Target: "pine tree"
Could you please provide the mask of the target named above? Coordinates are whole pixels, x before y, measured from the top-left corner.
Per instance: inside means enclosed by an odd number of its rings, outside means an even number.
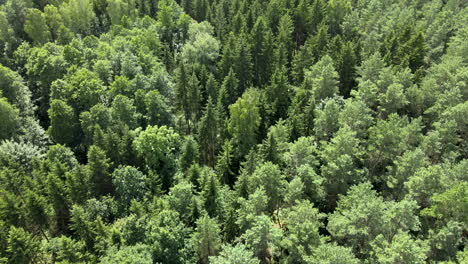
[[[210,256],[215,256],[220,249],[221,239],[220,232],[220,228],[215,219],[211,218],[208,216],[202,216],[197,222],[196,231],[192,238],[195,243],[195,246],[198,257],[199,263],[203,263],[205,264],[209,263],[208,258]]]
[[[251,45],[247,34],[243,33],[236,35],[231,32],[227,37],[222,53],[223,55],[219,63],[219,68],[220,76],[223,78],[228,75],[232,67],[235,74],[239,81],[239,93],[242,94],[251,85],[253,76],[253,62],[251,49]]]
[[[282,233],[280,229],[274,225],[268,216],[264,215],[259,215],[261,216],[256,216],[252,227],[249,229],[241,236],[246,242],[247,247],[253,250],[258,259],[260,259],[262,263],[270,263],[275,254],[280,250],[279,246],[282,238]]]
[[[334,66],[333,61],[330,56],[326,55],[322,59],[307,70],[305,70],[304,77],[303,87],[308,90],[312,90],[316,102],[332,97],[338,93],[338,74],[335,70]]]
[[[285,71],[285,68],[277,68],[271,79],[271,84],[265,88],[265,94],[266,100],[265,105],[269,118],[267,127],[271,126],[276,121],[280,119],[285,119],[287,114],[288,108],[290,103],[289,94],[289,86],[287,78]]]
[[[228,140],[226,140],[222,148],[222,150],[218,158],[216,166],[216,170],[220,176],[221,178],[222,183],[227,184],[232,184],[234,180],[234,178],[233,180],[234,174],[232,170],[233,156],[233,148],[232,143]]]
[[[192,136],[187,136],[181,148],[181,153],[179,159],[179,169],[183,172],[184,172],[191,166],[198,163],[199,155],[199,149],[198,144]]]
[[[227,26],[227,21],[226,19],[227,17],[225,13],[224,6],[224,2],[220,1],[216,3],[212,3],[214,4],[214,6],[211,13],[210,20],[211,24],[215,27],[215,31],[216,35],[220,40],[224,40],[226,30]]]
[[[292,18],[287,14],[282,16],[279,22],[278,29],[278,33],[276,37],[275,54],[276,59],[275,63],[277,68],[285,67],[286,70],[289,66],[291,59],[293,50],[292,35],[294,28]]]
[[[298,83],[302,82],[304,77],[304,70],[311,66],[318,61],[327,50],[327,46],[330,38],[328,31],[328,26],[325,24],[321,24],[316,35],[311,36],[307,39],[305,43],[297,52],[293,57],[292,68],[292,75],[295,81]]]
[[[189,109],[189,114],[191,122],[190,125],[190,131],[192,127],[193,126],[191,125],[196,123],[201,114],[201,104],[200,106],[201,96],[200,89],[201,87],[200,82],[195,74],[195,72],[193,72],[188,84],[188,101],[189,105],[187,106]]]
[[[323,20],[326,13],[325,10],[325,3],[321,0],[314,0],[309,10],[309,20],[308,22],[310,33],[315,34],[318,30],[319,27]]]
[[[110,162],[105,153],[102,149],[94,145],[90,147],[87,155],[88,159],[88,169],[93,183],[94,193],[97,197],[111,193],[113,192],[112,179],[109,170]]]
[[[241,94],[239,94],[239,81],[236,76],[234,72],[233,68],[231,68],[227,76],[225,77],[221,87],[221,90],[219,94],[218,101],[218,106],[221,106],[223,111],[227,111],[229,106],[234,103]]]
[[[356,68],[358,64],[358,60],[356,56],[355,45],[350,41],[343,44],[341,49],[339,57],[335,63],[337,71],[339,75],[339,82],[340,94],[346,98],[350,95],[351,90],[357,85],[355,80],[356,76]]]
[[[195,0],[193,3],[193,16],[196,20],[201,22],[202,21],[206,19],[209,12],[210,4],[209,6],[208,0]],[[187,11],[192,10],[192,9],[188,9]]]
[[[219,183],[214,173],[210,173],[208,176],[207,182],[205,182],[205,186],[204,186],[201,194],[203,198],[203,201],[204,207],[206,211],[210,217],[217,217],[221,209],[220,206],[218,199],[219,199]]]
[[[47,193],[53,209],[54,214],[53,217],[53,224],[52,233],[57,234],[66,233],[68,226],[68,222],[70,217],[69,206],[70,208],[69,202],[66,196],[66,188],[62,180],[53,174],[49,174],[47,180]]]
[[[208,78],[206,82],[204,93],[204,104],[206,107],[209,98],[216,100],[218,97],[219,84],[213,74],[209,74]]]
[[[177,80],[175,92],[176,96],[176,101],[177,109],[183,113],[185,120],[187,129],[189,126],[190,119],[189,98],[190,98],[189,93],[189,77],[188,77],[184,63],[180,63],[179,66],[177,74]]]
[[[254,85],[261,87],[266,84],[270,77],[273,51],[273,47],[272,43],[273,39],[272,34],[264,18],[265,17],[260,16],[255,23],[251,33],[252,37],[252,48],[254,71]]]
[[[214,168],[216,156],[219,144],[218,141],[218,120],[217,113],[212,101],[210,96],[203,116],[200,120],[198,130],[198,139],[200,147],[201,158],[204,164],[205,164]]]
[[[14,136],[20,127],[20,120],[19,113],[18,109],[9,103],[6,98],[0,97],[0,117],[3,123],[0,129],[0,140],[8,139]],[[1,97],[1,92],[0,95]]]
[[[28,190],[26,194],[25,203],[27,219],[26,219],[29,223],[28,225],[36,232],[41,232],[46,241],[48,238],[44,231],[48,227],[49,221],[49,213],[47,201],[45,197],[38,194],[37,191]]]
[[[303,45],[308,33],[309,33],[308,24],[308,16],[309,18],[308,9],[308,2],[310,1],[305,0],[301,0],[293,10],[294,24],[294,38],[298,46]]]
[[[21,227],[17,228],[12,225],[8,233],[8,237],[6,238],[8,246],[6,250],[6,255],[8,258],[8,263],[17,264],[30,263],[34,263],[39,253],[40,243],[29,233]]]

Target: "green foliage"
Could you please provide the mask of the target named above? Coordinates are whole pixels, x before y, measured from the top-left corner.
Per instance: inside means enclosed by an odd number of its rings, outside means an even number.
[[[92,145],[90,148],[87,155],[88,161],[87,167],[91,177],[92,184],[94,188],[94,194],[97,196],[104,195],[113,192],[112,180],[109,169],[110,165],[109,160],[106,156],[105,152],[97,146]]]
[[[232,141],[226,141],[223,146],[220,154],[217,161],[216,166],[216,171],[220,174],[222,182],[232,184],[234,174],[231,168],[232,166],[234,153],[233,146],[231,142]]]
[[[149,171],[154,170],[158,172],[162,177],[162,183],[163,189],[167,190],[171,186],[172,180],[172,172],[175,166],[175,157],[180,136],[171,129],[164,126],[159,127],[157,126],[148,126],[145,131],[142,131],[139,136],[135,139],[134,144],[135,151],[145,161],[145,169]]]
[[[178,219],[178,215],[175,211],[165,210],[160,212],[155,218],[151,220],[147,228],[148,230],[147,239],[144,243],[151,245],[152,258],[154,262],[173,263],[184,263],[186,259],[184,251],[184,247],[188,241],[188,228],[183,225]]]
[[[169,205],[174,211],[176,211],[185,222],[189,222],[194,219],[190,219],[190,212],[192,208],[194,199],[196,199],[193,194],[194,189],[193,185],[186,181],[182,181],[171,188],[167,197]]]
[[[112,181],[117,197],[121,200],[123,204],[128,206],[133,199],[138,200],[142,199],[146,193],[146,185],[147,177],[143,173],[139,171],[135,168],[130,166],[120,167],[112,172]]]
[[[334,97],[323,101],[315,108],[314,115],[315,116],[314,123],[314,128],[315,136],[320,140],[330,140],[333,136],[339,129],[339,125],[338,121],[341,109],[344,103],[342,98],[338,97]]]
[[[40,44],[45,43],[50,41],[51,37],[50,31],[46,21],[45,16],[40,10],[33,8],[34,9],[29,9],[27,14],[26,21],[24,26],[24,30],[33,41]]]
[[[106,251],[105,255],[101,258],[99,263],[105,264],[118,263],[123,263],[128,264],[138,262],[136,263],[148,264],[153,263],[152,261],[151,252],[149,246],[145,245],[138,244],[133,246],[126,246],[121,248],[117,248],[113,247]]]
[[[355,1],[347,0],[233,0],[0,0],[0,263],[388,263],[466,263],[468,140],[468,20],[466,2],[458,0]]]
[[[431,230],[429,232],[429,236],[428,240],[430,248],[430,258],[438,261],[450,259],[454,259],[457,252],[457,247],[461,244],[462,235],[461,233],[463,229],[461,223],[451,221],[439,229]]]
[[[213,172],[209,170],[203,179],[201,197],[202,195],[203,205],[204,207],[210,217],[215,217],[221,210],[221,206],[219,198],[220,196],[220,185],[218,180]]]
[[[197,220],[197,225],[196,230],[192,238],[195,244],[195,250],[197,253],[199,263],[209,263],[209,257],[217,255],[220,248],[221,240],[220,233],[220,229],[218,225],[215,220],[207,216],[203,216]]]
[[[131,129],[137,128],[139,114],[136,111],[133,100],[125,96],[121,95],[117,95],[112,103],[111,110],[110,108],[112,119],[116,122],[120,122],[126,125]]]
[[[189,26],[188,37],[188,41],[183,47],[181,51],[181,59],[183,63],[188,64],[203,65],[212,71],[214,70],[214,63],[219,55],[219,50],[220,46],[219,41],[212,36],[213,32],[213,27],[206,22],[200,23],[191,23]]]
[[[277,120],[286,118],[287,110],[289,106],[290,102],[289,97],[289,86],[287,81],[287,77],[283,69],[277,69],[273,75],[271,81],[271,85],[267,87],[265,93],[266,100],[264,103],[270,120],[268,120],[271,125]]]
[[[438,165],[434,165],[419,170],[412,176],[409,179],[405,184],[405,188],[408,193],[408,196],[417,201],[420,206],[425,207],[429,206],[431,197],[433,193],[439,192],[445,189],[447,183],[449,183],[446,171],[442,166]]]
[[[211,98],[209,96],[206,108],[203,115],[200,120],[198,130],[198,140],[200,148],[201,159],[203,163],[212,167],[214,166],[216,154],[219,147],[218,130],[218,117]]]
[[[49,207],[46,201],[45,197],[31,191],[28,191],[25,196],[25,209],[27,210],[26,215],[26,219],[28,224],[31,228],[36,230],[40,230],[48,226],[49,220]]]
[[[4,97],[0,98],[0,119],[3,120],[2,128],[0,128],[0,140],[8,139],[15,135],[15,133],[18,129],[20,125],[19,114],[17,109],[9,103]]]
[[[414,213],[417,208],[416,202],[405,200],[399,202],[389,201],[384,201],[382,197],[378,196],[369,183],[363,183],[358,185],[351,187],[346,196],[341,196],[336,209],[333,214],[329,216],[327,228],[332,235],[345,243],[345,245],[352,247],[358,256],[365,256],[371,252],[370,243],[378,237],[385,241],[392,241],[395,235],[400,231],[406,232],[419,230],[419,222],[418,218]]]
[[[420,119],[415,119],[410,122],[407,118],[393,114],[386,120],[379,120],[376,125],[369,129],[369,135],[367,155],[368,168],[371,174],[378,175],[384,167],[390,165],[394,157],[403,154],[406,150],[410,149],[420,141],[421,135],[420,129],[421,131]]]
[[[335,264],[356,264],[360,263],[358,257],[357,259],[350,248],[344,247],[334,244],[322,244],[316,248],[314,254],[311,256],[305,256],[306,263]]]
[[[148,125],[168,125],[172,124],[172,117],[170,113],[166,101],[168,100],[163,96],[156,90],[148,92],[145,96],[144,101],[146,108],[146,117]]]
[[[27,142],[17,142],[9,140],[3,140],[0,144],[0,164],[6,168],[27,172],[32,170],[34,166],[36,159],[41,159],[44,153],[44,149]]]
[[[65,25],[72,31],[77,34],[81,34],[86,35],[91,34],[94,26],[96,22],[96,15],[93,10],[93,2],[89,0],[73,0],[71,1],[62,3],[60,6],[60,11],[64,20]]]
[[[8,233],[7,241],[8,247],[6,250],[6,255],[8,259],[8,263],[13,263],[17,264],[34,262],[37,257],[39,252],[39,248],[40,244],[33,236],[22,228],[11,227]]]
[[[278,253],[278,248],[282,237],[282,233],[280,229],[273,225],[272,221],[265,214],[260,216],[256,216],[254,221],[252,227],[245,232],[241,237],[242,240],[244,240],[247,247],[254,252],[255,256],[260,259],[261,263],[266,263],[274,257]]]
[[[233,69],[231,68],[226,76],[223,81],[219,91],[218,101],[217,102],[219,110],[224,111],[222,112],[227,111],[229,106],[236,102],[237,98],[238,98],[242,95],[240,89],[239,85],[239,81]]]
[[[426,263],[428,247],[426,241],[416,240],[412,239],[410,235],[406,233],[399,233],[395,235],[390,243],[385,240],[382,235],[377,236],[375,240],[372,244],[374,248],[375,256],[379,263],[396,263],[400,262],[405,263]]]
[[[326,215],[319,213],[318,209],[314,208],[310,202],[306,201],[301,201],[296,205],[281,212],[285,217],[280,217],[283,226],[287,231],[285,233],[284,246],[290,253],[288,260],[289,263],[306,263],[305,258],[317,249],[314,249],[321,244],[323,239],[320,235],[319,230],[323,225],[321,221]]]
[[[75,115],[74,109],[65,102],[61,100],[52,100],[51,105],[48,111],[51,125],[47,131],[49,135],[56,143],[65,144],[69,146],[75,146],[76,137],[79,131],[78,128],[78,123],[77,119]]]
[[[271,71],[272,71],[271,66],[273,63],[272,58],[268,55],[272,53],[273,46],[271,42],[272,42],[273,38],[270,30],[267,26],[265,18],[261,16],[257,18],[251,32],[252,42],[252,54],[254,74],[253,83],[258,86],[266,83],[270,79]]]
[[[426,51],[426,46],[424,38],[421,32],[418,32],[408,24],[407,26],[396,31],[391,32],[384,38],[381,50],[384,55],[385,60],[389,63],[396,65],[400,65],[410,67],[413,72],[424,66],[424,58]]]
[[[199,159],[198,148],[199,150],[198,144],[194,139],[194,138],[190,136],[185,139],[181,148],[181,151],[179,161],[179,167],[182,172],[186,171],[191,165],[196,164],[197,164]]]
[[[249,188],[254,190],[260,187],[265,188],[265,191],[268,198],[268,204],[267,209],[270,213],[278,209],[285,193],[286,183],[284,175],[280,170],[278,166],[271,163],[272,162],[267,162],[257,167],[250,179],[250,184]]]
[[[293,47],[292,35],[294,28],[293,22],[291,16],[286,14],[279,19],[278,24],[278,32],[276,38],[276,48],[275,53],[276,59],[276,63],[279,67],[283,66],[287,66],[291,60]],[[272,7],[271,12],[272,13],[276,11],[274,5],[275,3],[279,5],[278,1],[272,1],[270,6],[268,7]],[[273,26],[277,25],[273,22]],[[273,18],[268,20],[273,21]]]
[[[247,89],[252,82],[253,76],[253,62],[252,53],[250,47],[251,46],[247,36],[244,34],[236,35],[233,33],[231,33],[226,36],[226,39],[222,52],[223,55],[219,63],[219,70],[222,76],[227,76],[232,67],[235,76],[240,80],[239,89],[241,93]]]
[[[66,236],[63,236],[54,238],[49,242],[48,247],[48,251],[55,255],[55,260],[59,262],[82,262],[87,260],[87,255],[85,252],[85,244],[81,241],[77,241],[73,239]]]
[[[31,91],[27,87],[19,74],[5,66],[1,65],[0,68],[0,86],[1,96],[6,98],[6,101],[11,104],[16,106],[23,114],[28,115],[32,115],[35,108],[31,100]],[[5,118],[5,122],[8,122],[9,120]]]
[[[453,187],[443,193],[437,194],[432,197],[433,205],[429,208],[424,209],[421,213],[423,215],[429,216],[441,219],[458,221],[461,223],[467,223],[467,204],[468,202],[466,193],[468,190],[468,184],[465,182],[460,182]]]
[[[351,130],[355,131],[359,138],[366,138],[368,129],[372,124],[373,120],[371,109],[363,102],[359,100],[353,99],[347,99],[343,108],[339,116],[338,120],[341,126],[348,126]]]
[[[414,175],[419,169],[428,166],[428,161],[426,156],[420,149],[416,149],[413,151],[408,151],[406,152],[396,160],[394,162],[394,167],[388,168],[390,172],[387,177],[387,186],[392,189],[396,190],[396,197],[401,197],[401,193],[403,192],[403,184],[408,181],[408,176]]]
[[[242,157],[257,143],[257,134],[261,119],[258,106],[258,92],[255,90],[247,90],[233,105],[229,106],[230,113],[230,117],[228,125],[228,132],[232,135],[234,143],[238,146],[237,153],[236,153],[238,157]]]
[[[313,96],[317,102],[327,98],[332,97],[338,92],[338,74],[334,68],[332,59],[328,56],[325,56],[308,70],[304,71],[304,81],[302,85],[307,89],[312,90]]]
[[[328,196],[327,199],[332,206],[336,200],[338,194],[344,194],[349,187],[360,182],[364,179],[365,174],[364,170],[359,169],[360,154],[360,150],[359,146],[360,142],[356,137],[356,133],[346,126],[344,126],[337,132],[330,142],[324,144],[321,153],[322,161],[324,164],[321,168],[321,176],[325,178],[325,184]]]
[[[328,31],[328,26],[324,24],[319,26],[317,34],[309,36],[304,44],[298,51],[295,55],[292,62],[293,74],[295,81],[299,83],[303,81],[304,79],[305,70],[317,63],[322,56],[326,50],[328,42],[330,37]],[[331,76],[335,74],[330,72]],[[305,3],[305,0],[300,2]]]
[[[253,252],[247,249],[244,244],[238,244],[234,246],[228,245],[223,246],[219,256],[209,258],[210,263],[217,264],[258,264],[261,262],[256,258],[254,257]]]

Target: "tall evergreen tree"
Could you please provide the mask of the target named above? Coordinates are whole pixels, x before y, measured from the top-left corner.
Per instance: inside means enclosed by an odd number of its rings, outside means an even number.
[[[102,149],[96,146],[91,146],[88,152],[88,169],[91,176],[92,184],[93,182],[94,194],[97,196],[105,195],[113,192],[112,179],[109,170],[110,162],[105,153]]]
[[[17,264],[26,263],[30,263],[35,262],[39,254],[40,243],[35,239],[33,235],[29,233],[22,228],[21,227],[17,228],[12,226],[8,233],[7,242],[8,248],[7,246],[6,252],[8,259],[8,263]]]
[[[278,32],[276,38],[275,48],[276,66],[277,68],[281,67],[285,67],[287,70],[292,57],[293,48],[292,35],[294,28],[292,18],[287,14],[283,16],[279,19]]]
[[[273,51],[273,47],[272,43],[273,39],[271,31],[263,16],[259,16],[253,27],[251,32],[252,40],[252,48],[254,71],[254,85],[261,87],[266,84],[270,77],[271,73],[272,59]]]
[[[184,117],[186,123],[187,129],[189,126],[190,119],[189,98],[190,98],[189,93],[189,81],[190,81],[188,73],[186,71],[186,67],[184,63],[180,63],[178,69],[177,76],[177,80],[175,92],[176,96],[176,103],[177,107],[182,113]]]
[[[194,241],[199,263],[209,263],[209,257],[217,255],[220,249],[221,241],[220,232],[220,228],[215,219],[211,218],[208,216],[202,216],[197,222],[196,232],[192,237]]]
[[[192,128],[196,123],[201,114],[201,107],[200,103],[201,99],[200,88],[200,83],[197,77],[193,71],[191,78],[189,79],[188,86],[188,97],[187,101],[188,105],[186,105],[189,118],[190,122],[189,123],[188,132],[190,133]]]
[[[211,98],[209,96],[207,105],[204,114],[200,120],[198,130],[198,139],[200,147],[201,158],[204,164],[214,167],[216,157],[219,146],[218,120],[216,108],[215,108]]]
[[[289,93],[290,93],[290,89],[285,71],[285,68],[278,68],[273,75],[271,80],[271,84],[265,88],[265,92],[266,102],[264,103],[269,119],[268,121],[269,123],[268,127],[276,121],[280,119],[285,119],[287,114],[290,102]]]
[[[218,106],[223,108],[221,110],[227,112],[229,106],[233,104],[241,95],[239,87],[239,81],[236,76],[233,69],[231,68],[227,76],[225,77],[221,87],[221,90],[219,94],[218,101]]]

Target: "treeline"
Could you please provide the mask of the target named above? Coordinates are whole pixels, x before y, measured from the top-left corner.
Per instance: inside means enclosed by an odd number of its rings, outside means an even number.
[[[245,263],[344,263],[467,263],[468,203],[468,7],[464,0],[180,0],[0,0],[0,263]]]

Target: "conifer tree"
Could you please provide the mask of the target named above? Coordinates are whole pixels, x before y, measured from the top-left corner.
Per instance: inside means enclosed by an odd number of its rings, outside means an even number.
[[[217,255],[220,249],[221,240],[220,233],[220,228],[215,219],[209,217],[205,215],[198,219],[197,223],[196,232],[192,238],[195,242],[195,246],[198,257],[199,263],[209,263],[208,257]]]
[[[201,158],[203,163],[209,166],[214,167],[217,151],[219,147],[219,143],[218,135],[219,137],[218,128],[218,121],[217,112],[212,100],[209,96],[207,105],[204,114],[200,120],[198,130],[198,139],[200,147]]]
[[[6,252],[8,259],[8,263],[17,264],[26,263],[30,263],[34,262],[39,254],[40,243],[35,239],[33,235],[29,233],[22,228],[21,227],[17,228],[12,226],[8,233],[8,237],[6,237],[8,248],[7,246]]]
[[[180,63],[178,68],[177,77],[177,81],[175,90],[176,98],[176,103],[178,110],[182,112],[188,129],[189,125],[190,118],[189,99],[189,76],[186,71],[186,67],[184,63]]]
[[[272,42],[273,38],[269,27],[266,22],[264,17],[260,16],[255,23],[252,29],[251,36],[252,34],[252,48],[254,71],[254,85],[260,87],[266,84],[269,79],[271,74],[272,54],[273,49]]]
[[[94,193],[97,197],[111,193],[113,190],[112,179],[109,170],[110,162],[105,153],[101,148],[93,145],[90,148],[87,155],[88,159],[88,169],[91,176],[91,180],[93,184]]]

